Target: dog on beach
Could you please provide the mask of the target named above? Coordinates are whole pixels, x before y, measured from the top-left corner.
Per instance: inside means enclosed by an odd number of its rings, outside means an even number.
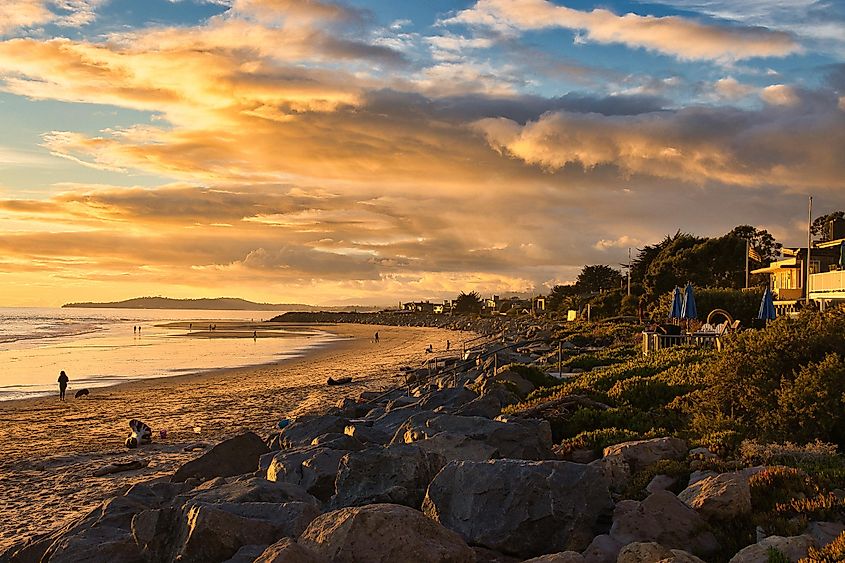
[[[75,399],[78,399],[82,397],[87,396],[91,393],[89,391],[87,388],[85,388],[78,390],[75,394]]]

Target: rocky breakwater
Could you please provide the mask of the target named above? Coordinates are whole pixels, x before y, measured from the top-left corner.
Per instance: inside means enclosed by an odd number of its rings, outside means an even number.
[[[515,345],[503,350],[502,342],[488,343],[475,353],[476,359],[430,375],[427,369],[411,370],[407,386],[381,393],[367,392],[343,400],[323,413],[300,417],[266,439],[249,432],[225,441],[181,468],[169,479],[136,485],[71,524],[22,543],[0,555],[0,561],[21,562],[280,562],[299,563],[358,562],[649,562],[656,561],[693,562],[725,558],[723,546],[711,530],[713,520],[736,518],[746,511],[747,481],[753,472],[694,475],[679,496],[665,489],[671,478],[655,479],[644,500],[623,500],[618,494],[638,471],[661,460],[686,458],[689,449],[681,439],[667,437],[626,443],[606,448],[602,457],[587,464],[561,460],[555,452],[548,420],[501,415],[502,408],[524,398],[535,386],[525,368],[505,363],[525,356],[512,353],[537,339],[537,330],[509,335]],[[736,555],[735,562],[766,561],[767,545],[787,546],[791,558],[824,541],[806,534],[795,538],[768,538]]]

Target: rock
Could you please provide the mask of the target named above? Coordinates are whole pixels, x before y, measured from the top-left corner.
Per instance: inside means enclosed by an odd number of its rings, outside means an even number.
[[[775,548],[785,555],[792,562],[796,562],[807,556],[809,548],[816,545],[814,539],[808,535],[801,535],[799,536],[784,537],[778,536],[770,536],[757,543],[744,548],[731,558],[729,563],[767,563],[769,560],[768,549]]]
[[[507,421],[491,420],[481,417],[468,417],[453,415],[440,415],[425,419],[415,417],[401,428],[407,428],[400,440],[410,443],[432,437],[441,432],[463,435],[483,442],[497,449],[496,457],[535,460],[556,459],[552,451],[551,430],[547,422],[543,420],[527,419],[515,419]],[[399,439],[399,430],[393,440]]]
[[[707,525],[700,515],[682,502],[673,493],[666,491],[658,491],[651,494],[642,502],[627,500],[619,502],[614,510],[613,523],[609,534],[612,538],[624,545],[634,542],[656,542],[668,548],[684,549],[706,556],[716,552],[720,547],[713,534],[707,531]]]
[[[316,518],[300,536],[299,544],[309,549],[325,560],[335,563],[399,563],[404,562],[427,563],[474,563],[475,555],[459,535],[428,519],[420,512],[404,506],[389,504],[375,504],[362,507],[345,508],[324,514]]]
[[[431,418],[439,415],[431,411],[422,411],[416,408],[407,408],[397,409],[385,414],[373,421],[373,428],[378,429],[395,436],[399,427],[406,423],[412,417],[418,418],[427,417]]]
[[[412,443],[427,451],[441,455],[444,459],[444,463],[451,461],[485,461],[498,456],[498,449],[482,441],[472,439],[464,435],[447,432],[441,432],[426,439]]]
[[[58,563],[75,563],[85,561],[118,561],[130,563],[142,563],[144,559],[139,548],[134,542],[132,536],[124,530],[115,529],[106,527],[97,527],[83,530],[69,537],[63,538],[50,547],[53,551],[49,560]]]
[[[462,416],[478,416],[492,419],[500,414],[503,405],[497,395],[493,394],[488,394],[468,402],[457,408],[453,413]]]
[[[583,553],[585,563],[615,563],[617,559],[618,554],[624,545],[607,534],[602,534],[595,537],[587,548]]]
[[[223,561],[231,557],[244,545],[269,545],[286,536],[297,536],[320,513],[312,504],[292,502],[283,504],[267,503],[221,503],[215,504],[197,503],[189,506],[181,523],[180,541],[177,550],[176,558],[182,563],[214,561]]]
[[[345,426],[344,434],[354,438],[363,444],[370,445],[374,444],[381,445],[387,445],[393,436],[382,430],[361,424],[353,424]]]
[[[698,448],[691,449],[688,454],[690,458],[697,459],[701,459],[705,460],[714,459],[718,458],[718,455],[712,452],[708,448],[702,447],[696,447]]]
[[[705,470],[707,471],[697,470],[691,473],[689,481],[687,487],[692,486],[692,485],[709,477],[719,475],[715,471]]]
[[[471,548],[475,555],[475,563],[521,563],[522,559],[520,558],[515,558],[483,547],[473,546]]]
[[[346,451],[320,447],[309,447],[289,450],[283,450],[275,455],[267,471],[267,479],[271,481],[282,481],[297,484],[304,488],[312,495],[322,501],[326,501],[335,493],[335,481],[341,458],[350,453]]]
[[[615,457],[602,457],[587,464],[599,471],[612,488],[617,491],[623,489],[630,480],[632,476],[630,468],[621,458]]]
[[[683,459],[687,454],[687,446],[685,441],[675,437],[664,437],[654,439],[625,442],[603,448],[603,458],[617,458],[629,466],[631,473],[635,473],[658,461],[666,459]]]
[[[247,479],[223,483],[194,494],[190,499],[196,502],[215,503],[225,502],[236,503],[256,502],[269,503],[303,502],[317,505],[317,500],[299,485],[287,482],[275,482],[259,477],[252,477]]]
[[[335,486],[336,494],[331,500],[331,507],[337,508],[387,502],[417,508],[421,506],[427,487],[446,462],[441,455],[426,450],[416,445],[402,444],[384,448],[378,447],[350,453],[343,457],[338,468]]]
[[[655,542],[635,542],[629,544],[621,549],[616,562],[623,563],[704,563],[701,559],[685,551],[674,549],[671,550]]]
[[[557,553],[544,555],[526,560],[522,563],[584,563],[585,559],[580,553],[572,551],[566,551]]]
[[[308,415],[310,416],[299,417],[279,432],[278,438],[279,444],[282,448],[292,448],[310,445],[316,437],[329,433],[343,433],[345,426],[349,423],[348,419],[342,417],[331,415]]]
[[[257,557],[261,555],[267,547],[266,545],[245,545],[238,550],[232,557],[223,563],[253,563]]]
[[[362,442],[350,435],[338,433],[330,433],[319,436],[312,441],[311,445],[324,447],[333,449],[351,451],[360,451],[366,447]]]
[[[677,478],[666,475],[655,475],[646,487],[646,492],[652,493],[661,490],[667,490],[677,483]]]
[[[440,389],[424,395],[419,402],[420,408],[427,410],[433,410],[439,407],[447,407],[450,409],[455,409],[476,399],[480,396],[473,391],[464,387],[450,387],[448,388]]]
[[[296,542],[293,538],[283,538],[265,550],[255,559],[253,563],[325,563],[325,561],[314,553]]]
[[[255,472],[258,468],[260,457],[270,451],[262,439],[251,431],[219,443],[200,457],[185,464],[178,469],[171,478],[171,482],[183,482],[189,478],[197,478],[203,480],[218,477],[225,477]]]
[[[679,494],[678,498],[688,506],[694,509],[707,519],[728,520],[743,514],[750,513],[752,509],[750,488],[747,477],[741,473],[725,473],[714,476],[709,476],[689,486]]]
[[[595,450],[588,448],[579,448],[565,453],[563,459],[577,463],[590,463],[599,458]]]
[[[516,395],[522,400],[535,389],[535,386],[529,381],[514,371],[510,370],[505,366],[492,376],[481,375],[475,382],[473,387],[481,396],[489,394],[498,388],[501,388]]]
[[[816,543],[819,547],[823,547],[835,540],[842,532],[845,532],[845,524],[837,522],[811,522],[807,528],[806,533],[813,537]]]
[[[581,550],[589,544],[600,516],[609,512],[612,502],[605,481],[597,470],[586,465],[560,461],[533,462],[520,460],[501,459],[487,462],[450,462],[435,478],[430,485],[422,508],[428,516],[462,535],[468,542],[508,554],[526,557],[570,549]]]

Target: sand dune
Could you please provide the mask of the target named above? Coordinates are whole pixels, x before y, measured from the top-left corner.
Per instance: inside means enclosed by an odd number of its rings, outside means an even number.
[[[98,502],[135,483],[166,475],[199,453],[185,453],[182,448],[193,442],[213,442],[247,428],[262,435],[274,429],[279,419],[303,414],[364,390],[397,384],[398,366],[420,364],[427,356],[423,350],[430,342],[436,350],[443,350],[447,339],[460,343],[454,332],[436,329],[353,325],[335,325],[322,328],[346,338],[301,358],[265,366],[141,381],[95,390],[89,398],[61,402],[52,397],[0,403],[0,447],[3,451],[0,473],[0,551],[22,538],[46,531],[93,508]],[[150,424],[156,434],[155,443],[138,450],[127,451],[123,446],[130,418],[138,418]],[[150,463],[145,469],[99,478],[91,476],[94,470],[110,462],[143,459]],[[354,384],[332,387],[324,384],[328,377],[354,376]],[[381,343],[372,343],[371,336],[378,329]],[[159,430],[167,430],[167,439],[158,438]]]

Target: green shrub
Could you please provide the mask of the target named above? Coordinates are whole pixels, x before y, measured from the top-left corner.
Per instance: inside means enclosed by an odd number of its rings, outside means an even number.
[[[774,547],[769,547],[767,550],[767,563],[790,563],[790,559],[781,551]]]
[[[635,376],[630,378],[618,381],[608,391],[608,396],[619,404],[626,404],[638,409],[648,409],[665,405],[678,396],[690,390],[685,386],[677,386],[669,385],[658,376],[646,377]]]
[[[830,353],[820,362],[813,362],[801,367],[794,378],[784,378],[778,391],[779,412],[783,418],[781,424],[795,440],[806,441],[821,438],[840,444],[845,444],[845,362],[840,354]]]
[[[530,382],[537,388],[549,387],[557,385],[560,381],[548,375],[545,371],[534,365],[530,365],[514,363],[504,367],[503,370],[509,370],[516,373]]]
[[[799,469],[782,466],[776,466],[767,468],[752,476],[749,481],[753,511],[768,512],[774,510],[777,505],[787,503],[794,499],[803,499],[818,494],[818,488],[808,475]]]
[[[608,446],[628,441],[636,440],[642,438],[641,435],[630,430],[611,427],[613,428],[603,428],[596,430],[581,432],[574,437],[563,440],[560,445],[560,449],[562,453],[566,454],[578,449],[590,449],[596,454],[601,454],[604,448]]]
[[[707,433],[692,442],[696,447],[704,447],[723,458],[726,458],[735,453],[742,440],[741,436],[738,432],[731,430],[724,430]]]

